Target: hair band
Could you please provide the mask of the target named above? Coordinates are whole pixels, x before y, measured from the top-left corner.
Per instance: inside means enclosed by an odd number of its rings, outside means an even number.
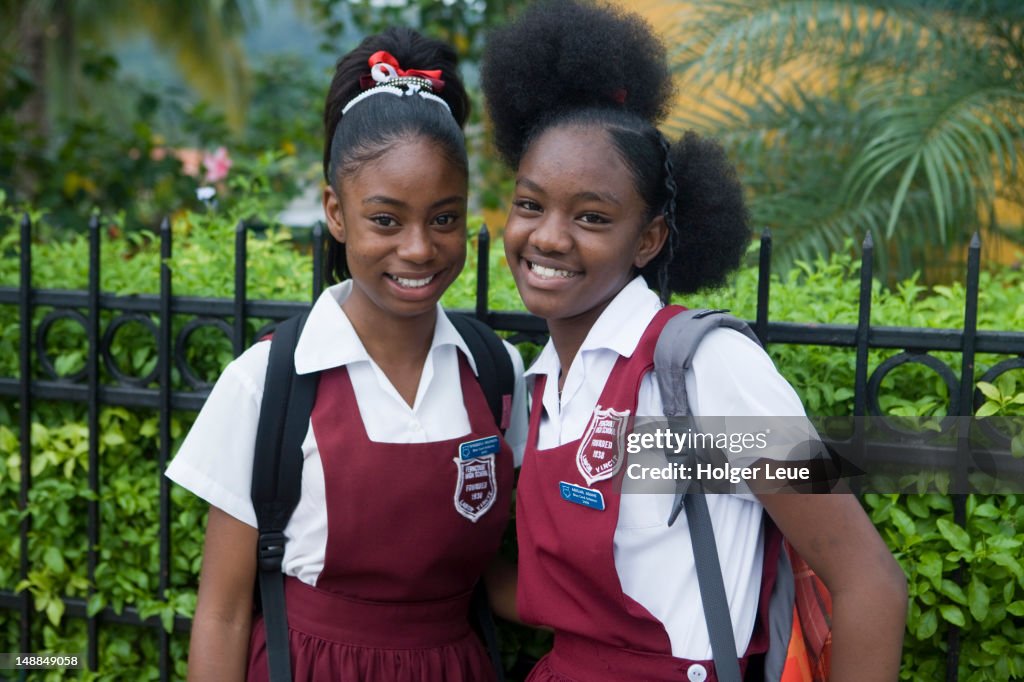
[[[359,82],[365,90],[348,102],[342,111],[342,117],[357,103],[373,95],[384,93],[401,97],[416,95],[440,103],[451,113],[448,103],[433,92],[442,90],[445,82],[440,78],[441,70],[401,69],[396,59],[387,51],[378,51],[369,58],[370,72],[369,77],[364,76]]]

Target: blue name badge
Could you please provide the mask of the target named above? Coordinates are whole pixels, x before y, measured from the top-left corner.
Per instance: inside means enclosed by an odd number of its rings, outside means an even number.
[[[563,500],[601,511],[605,511],[605,504],[602,493],[598,490],[593,489],[563,481],[559,483],[560,493]]]
[[[498,453],[500,449],[500,442],[498,436],[492,436],[466,442],[459,444],[459,453],[460,459],[464,461]]]

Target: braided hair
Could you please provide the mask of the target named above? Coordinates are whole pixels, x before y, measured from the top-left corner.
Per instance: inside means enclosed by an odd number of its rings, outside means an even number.
[[[498,151],[509,166],[516,168],[532,144],[546,131],[561,127],[596,128],[605,131],[632,176],[633,184],[648,209],[647,220],[663,215],[669,232],[664,248],[639,272],[665,301],[671,293],[687,293],[722,285],[741,260],[751,236],[741,184],[721,145],[689,131],[673,144],[656,127],[668,113],[674,90],[664,45],[643,18],[617,7],[583,0],[542,0],[528,7],[514,22],[491,33],[481,64],[482,85]]]

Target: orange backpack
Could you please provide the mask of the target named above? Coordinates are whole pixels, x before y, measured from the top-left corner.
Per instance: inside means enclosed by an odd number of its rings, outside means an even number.
[[[793,624],[785,663],[780,682],[827,682],[830,668],[832,603],[830,594],[821,580],[787,541],[784,546],[792,565],[795,590],[793,613]]]

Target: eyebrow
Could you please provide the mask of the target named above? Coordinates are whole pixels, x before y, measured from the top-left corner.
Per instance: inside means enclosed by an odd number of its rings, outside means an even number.
[[[601,201],[613,204],[617,206],[621,206],[621,201],[616,198],[613,194],[601,192],[589,191],[582,191],[573,195],[571,199],[575,201]],[[545,194],[544,190],[539,185],[528,178],[521,177],[516,179],[516,185],[541,194]]]
[[[361,203],[364,205],[373,204],[378,204],[403,208],[407,207],[407,203],[399,199],[383,195],[373,195],[363,199]],[[461,203],[466,199],[461,195],[454,195],[437,200],[429,206],[429,209],[435,209],[439,207],[454,203]]]

